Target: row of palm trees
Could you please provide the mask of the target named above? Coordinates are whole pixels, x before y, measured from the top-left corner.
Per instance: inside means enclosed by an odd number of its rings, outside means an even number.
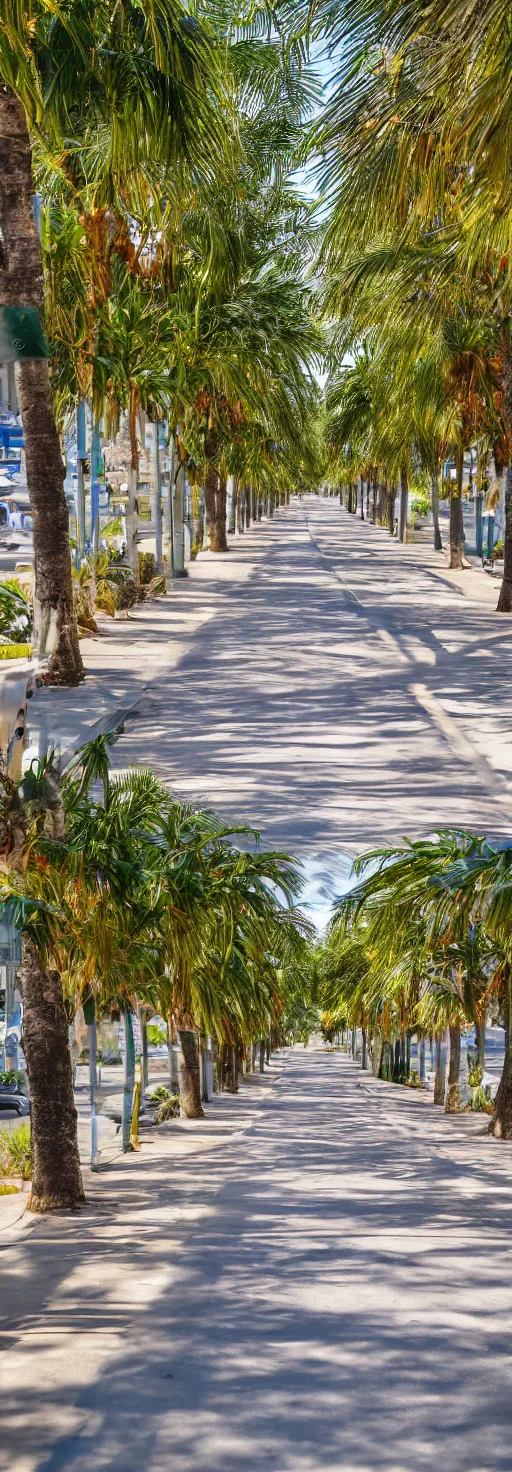
[[[272,8],[169,0],[91,6],[76,0],[55,7],[42,0],[0,7],[0,136],[3,140],[1,221],[0,306],[30,322],[43,317],[50,356],[21,357],[16,371],[34,528],[36,650],[49,660],[49,681],[72,685],[84,677],[73,607],[67,509],[63,486],[62,432],[71,413],[85,398],[91,406],[94,426],[114,435],[123,410],[130,426],[131,460],[128,550],[137,573],[133,528],[139,453],[139,411],[166,423],[173,476],[186,466],[191,481],[203,485],[211,549],[224,548],[227,476],[240,484],[279,492],[315,477],[317,387],[313,374],[321,349],[321,333],[312,316],[303,270],[314,246],[311,213],[290,179],[305,154],[305,126],[319,95],[300,40],[293,43],[290,6],[284,27],[273,27]]]
[[[466,7],[437,0],[427,6],[403,4],[403,0],[360,0],[335,6],[316,0],[310,22],[330,42],[331,74],[328,101],[316,125],[321,181],[330,206],[319,258],[319,303],[331,333],[331,369],[327,392],[327,437],[332,477],[348,484],[362,478],[392,529],[397,491],[405,505],[410,481],[430,482],[437,546],[440,542],[437,508],[443,464],[450,460],[455,472],[450,489],[450,559],[452,567],[463,567],[462,496],[465,452],[476,447],[476,493],[495,495],[497,482],[506,475],[504,573],[498,609],[512,611],[512,480],[510,466],[512,421],[511,284],[512,209],[508,30],[500,3]]]
[[[129,1014],[143,1007],[167,1020],[169,1037],[180,1046],[180,1107],[185,1118],[201,1116],[198,1038],[207,1034],[242,1060],[255,1043],[307,1036],[311,1025],[308,993],[310,925],[294,905],[300,885],[299,871],[288,855],[263,851],[251,830],[229,830],[211,813],[177,802],[147,768],[112,779],[109,770],[109,737],[102,736],[83,748],[62,778],[51,751],[18,782],[3,775],[0,788],[0,898],[22,936],[23,1039],[30,1089],[34,1164],[30,1205],[34,1211],[75,1206],[83,1197],[67,1026],[81,1002],[94,1001],[97,1014]]]
[[[473,29],[466,12],[437,0],[426,10],[394,0],[365,0],[333,6],[326,0],[269,3],[160,0],[114,8],[69,0],[55,11],[43,0],[7,6],[0,34],[0,135],[4,139],[0,308],[44,315],[50,357],[22,358],[16,370],[34,522],[36,585],[36,645],[54,682],[77,683],[83,674],[73,606],[61,443],[66,418],[86,398],[95,424],[114,434],[122,411],[128,416],[131,445],[129,554],[137,575],[133,518],[139,458],[138,410],[167,425],[172,473],[203,487],[211,548],[225,549],[226,484],[281,493],[329,480],[365,483],[382,520],[392,529],[398,489],[405,524],[409,484],[430,482],[436,542],[440,546],[438,503],[442,466],[453,460],[456,478],[450,485],[451,566],[462,566],[464,454],[477,446],[476,490],[483,495],[507,471],[505,565],[499,610],[512,608],[512,482],[509,474],[512,391],[510,312],[509,88],[506,37],[497,0]],[[320,158],[321,212],[304,202],[293,180],[313,149]],[[331,75],[324,106],[307,56],[311,38],[328,46]],[[321,409],[315,373],[325,352],[329,367],[325,414]]]
[[[449,1029],[450,1049],[445,1111],[458,1112],[460,1104],[461,1027],[475,1026],[480,1083],[483,1070],[486,1020],[498,1021],[505,1029],[505,1060],[488,1130],[499,1138],[512,1138],[512,910],[510,904],[511,849],[498,849],[483,839],[462,831],[446,831],[436,838],[417,840],[393,849],[370,852],[356,862],[357,884],[338,906],[318,960],[324,1026],[330,1036],[343,1025],[363,1029],[363,1067],[368,1059],[378,1075],[391,1071],[394,1078],[407,1083],[410,1076],[410,1037],[435,1040],[436,1063],[435,1102],[443,1103],[441,1071],[442,1040]]]

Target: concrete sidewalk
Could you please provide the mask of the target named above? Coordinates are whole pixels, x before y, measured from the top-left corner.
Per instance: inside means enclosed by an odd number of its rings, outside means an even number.
[[[126,619],[117,621],[98,615],[100,634],[83,639],[80,644],[86,675],[85,681],[74,690],[42,688],[35,693],[30,710],[30,742],[40,749],[52,744],[61,752],[73,750],[112,723],[147,711],[151,688],[157,687],[160,675],[172,671],[191,648],[194,637],[221,607],[226,584],[241,585],[250,577],[257,561],[264,554],[266,523],[261,523],[234,541],[233,555],[218,558],[202,552],[190,566],[188,578],[176,580],[166,596],[135,607]]]
[[[117,766],[145,760],[181,796],[216,809],[229,822],[246,822],[260,831],[265,844],[299,855],[322,876],[327,876],[331,864],[371,846],[446,826],[469,827],[502,837],[508,833],[512,816],[512,699],[509,664],[510,620],[461,594],[446,578],[432,549],[398,543],[341,510],[337,502],[310,497],[295,502],[219,562],[201,585],[190,582],[192,602],[202,589],[216,605],[168,676],[162,669],[146,716],[130,726],[113,754]],[[238,566],[245,572],[243,582],[233,577]]]
[[[83,1213],[41,1221],[27,1237],[3,1251],[3,1410],[0,1467],[13,1472],[166,1472],[422,1472],[441,1466],[452,1472],[500,1472],[510,1466],[510,1409],[512,1390],[510,1239],[511,1220],[510,1145],[464,1135],[420,1094],[375,1081],[340,1054],[302,1047],[289,1051],[273,1093],[255,1111],[250,1128],[222,1148],[164,1159],[141,1156],[96,1183],[94,1198]]]
[[[75,690],[38,690],[31,705],[30,742],[40,748],[54,744],[59,751],[72,750],[114,721],[136,720],[138,714],[145,715],[151,702],[151,690],[191,652],[195,636],[221,610],[226,593],[239,590],[242,598],[244,585],[253,577],[266,555],[275,545],[276,530],[285,537],[292,520],[289,509],[281,508],[272,521],[253,524],[245,535],[231,539],[229,554],[214,557],[202,552],[190,566],[187,580],[177,580],[165,599],[153,600],[134,609],[128,619],[118,622],[99,616],[100,636],[92,636],[80,641],[87,680]],[[417,567],[420,578],[428,571],[486,609],[495,607],[498,594],[497,582],[476,567],[460,572],[449,572],[446,553],[435,553],[432,546],[409,544],[398,551],[409,571]],[[385,547],[390,541],[384,529],[358,522],[357,533],[372,540],[378,555],[379,542]],[[331,516],[338,503],[330,501]]]
[[[489,591],[484,573],[450,574],[433,547],[398,544],[383,531],[346,514],[335,500],[310,497],[281,509],[273,520],[254,526],[221,558],[203,554],[166,600],[139,608],[130,623],[110,624],[107,638],[83,645],[89,676],[77,691],[41,691],[32,703],[34,719],[60,747],[74,747],[125,710],[126,730],[113,752],[114,770],[145,762],[182,798],[216,809],[227,823],[246,823],[261,832],[263,844],[296,854],[304,860],[307,896],[323,924],[334,898],[347,885],[352,856],[366,848],[448,826],[468,828],[502,839],[509,836],[512,813],[512,689],[510,677],[510,619],[497,614],[480,593]],[[462,596],[454,577],[475,588],[480,598]]]

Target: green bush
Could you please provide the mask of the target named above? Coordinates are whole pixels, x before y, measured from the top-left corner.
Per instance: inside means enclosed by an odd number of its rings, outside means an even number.
[[[31,1179],[32,1171],[32,1154],[30,1126],[28,1122],[19,1125],[14,1129],[0,1128],[0,1174],[5,1176],[18,1175],[25,1180]]]
[[[429,514],[431,508],[428,496],[424,495],[416,495],[411,503],[411,510],[412,514],[415,518],[426,516]]]
[[[494,559],[502,559],[504,556],[504,544],[503,539],[499,539],[494,545],[492,555]]]
[[[27,594],[15,578],[8,578],[0,581],[0,638],[7,644],[13,645],[16,640],[26,639],[32,633],[33,625],[33,616],[30,601]]]
[[[147,1031],[148,1042],[153,1046],[159,1046],[167,1043],[167,1032],[163,1024],[159,1026],[155,1024],[148,1024]]]
[[[6,1196],[12,1194],[18,1194],[20,1189],[17,1185],[0,1184],[0,1196]]]
[[[0,1084],[5,1085],[21,1084],[24,1082],[25,1076],[20,1070],[5,1070],[0,1072]]]

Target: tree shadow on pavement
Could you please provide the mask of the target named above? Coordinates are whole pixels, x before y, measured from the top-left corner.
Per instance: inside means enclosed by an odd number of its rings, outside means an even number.
[[[460,1137],[423,1097],[366,1079],[341,1055],[294,1049],[275,1095],[263,1103],[250,1133],[220,1150],[182,1160],[175,1173],[143,1158],[121,1183],[119,1207],[108,1201],[73,1222],[49,1222],[23,1245],[17,1269],[32,1272],[36,1286],[47,1272],[47,1294],[19,1324],[20,1342],[8,1351],[9,1384],[4,1403],[2,1444],[11,1468],[25,1472],[136,1472],[200,1472],[320,1472],[328,1468],[421,1472],[435,1464],[460,1472],[509,1467],[512,1370],[509,1337],[511,1299],[509,1150],[487,1140]]]

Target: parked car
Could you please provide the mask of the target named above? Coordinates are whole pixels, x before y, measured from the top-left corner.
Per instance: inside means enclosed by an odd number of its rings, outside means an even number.
[[[13,489],[12,493],[0,497],[0,527],[27,533],[32,530],[32,517],[28,492]]]
[[[0,1084],[0,1113],[5,1112],[10,1112],[23,1117],[30,1116],[30,1102],[27,1096],[23,1093],[18,1085],[6,1085]]]

